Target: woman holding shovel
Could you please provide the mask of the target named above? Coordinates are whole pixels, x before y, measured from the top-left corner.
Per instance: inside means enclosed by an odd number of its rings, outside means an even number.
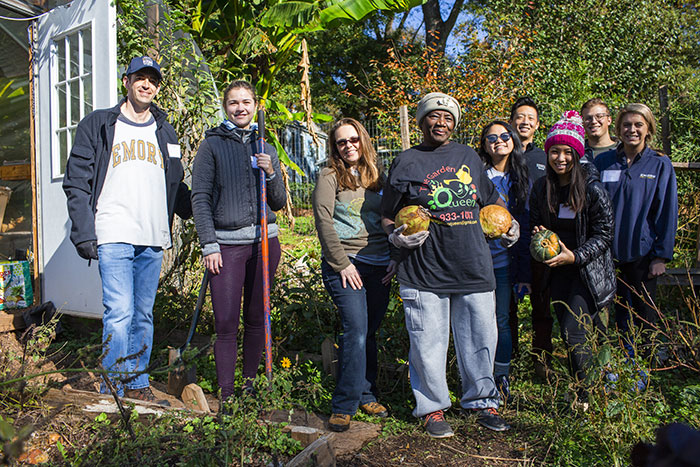
[[[332,401],[332,415],[328,423],[331,430],[341,432],[349,428],[351,419],[358,407],[368,414],[383,417],[388,415],[386,408],[377,402],[375,381],[377,374],[377,348],[375,335],[386,312],[389,299],[390,282],[396,270],[396,261],[390,260],[389,245],[386,234],[382,229],[380,208],[384,178],[376,163],[376,154],[366,130],[357,120],[344,118],[336,123],[329,134],[330,158],[328,166],[321,171],[313,196],[314,217],[323,253],[322,271],[324,284],[338,309],[343,327],[339,363],[339,375]]]
[[[279,262],[281,253],[274,211],[283,208],[287,199],[278,158],[273,147],[266,143],[264,154],[258,150],[257,127],[252,122],[257,106],[257,98],[254,87],[246,81],[234,81],[225,90],[222,104],[227,117],[221,125],[207,131],[194,162],[192,174],[192,201],[195,224],[202,248],[203,261],[210,275],[210,286],[217,338],[214,347],[218,383],[221,391],[221,400],[225,402],[234,392],[234,379],[237,354],[237,337],[242,299],[244,325],[243,348],[243,390],[252,393],[252,382],[256,375],[265,342],[260,211],[260,169],[265,172],[267,192],[269,255],[269,277],[271,282]]]

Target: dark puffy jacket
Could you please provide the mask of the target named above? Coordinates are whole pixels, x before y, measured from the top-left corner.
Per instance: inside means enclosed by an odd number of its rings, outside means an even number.
[[[599,310],[608,305],[615,296],[616,288],[616,281],[611,248],[614,230],[614,221],[612,204],[607,192],[601,183],[596,171],[587,171],[586,202],[583,210],[576,215],[575,220],[578,247],[572,250],[575,257],[575,265],[579,267],[581,278],[591,294]],[[547,229],[551,227],[554,214],[547,209],[545,185],[546,177],[541,177],[534,185],[530,199],[530,226],[544,225]]]
[[[121,106],[126,100],[122,99],[114,108],[96,110],[85,117],[78,125],[70,155],[68,159],[63,182],[63,189],[67,198],[68,213],[72,222],[70,238],[74,245],[87,241],[96,240],[95,225],[95,215],[97,202],[103,187],[112,151],[116,121],[121,112]],[[189,218],[192,214],[189,188],[182,181],[184,177],[184,170],[179,157],[169,157],[168,144],[179,144],[176,132],[168,122],[166,113],[152,103],[150,110],[156,122],[156,135],[160,151],[164,157],[168,215],[171,226],[174,213],[184,219]]]

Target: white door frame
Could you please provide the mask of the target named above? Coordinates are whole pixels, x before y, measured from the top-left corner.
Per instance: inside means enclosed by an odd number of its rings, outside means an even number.
[[[78,256],[69,238],[70,226],[65,196],[62,190],[63,172],[77,122],[92,110],[111,107],[117,103],[116,10],[111,0],[75,0],[71,3],[58,7],[41,16],[36,23],[36,41],[33,45],[34,53],[34,92],[36,97],[33,115],[35,126],[35,147],[37,226],[37,243],[38,267],[42,301],[53,301],[57,309],[67,314],[100,318],[103,312],[100,280],[96,261],[89,268],[87,262]]]

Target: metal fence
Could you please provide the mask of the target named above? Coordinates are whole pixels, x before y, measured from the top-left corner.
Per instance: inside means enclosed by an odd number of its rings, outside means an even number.
[[[324,165],[328,156],[328,133],[332,125],[315,126],[320,144],[317,146],[305,125],[295,121],[280,133],[280,141],[291,160],[303,170],[304,176],[291,169],[287,170],[290,176],[290,193],[292,201],[292,207],[298,210],[311,209],[311,196],[319,171]],[[398,118],[396,122],[380,122],[376,120],[370,120],[362,122],[369,134],[378,155],[378,162],[384,170],[388,169],[395,156],[402,152]],[[465,144],[472,145],[477,134],[473,129],[458,127],[451,140]],[[410,123],[411,145],[420,143],[422,136],[415,122]]]

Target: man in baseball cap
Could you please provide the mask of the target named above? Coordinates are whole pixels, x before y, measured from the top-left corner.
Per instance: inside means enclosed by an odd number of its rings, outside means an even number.
[[[148,366],[153,340],[153,309],[160,273],[163,251],[171,247],[171,228],[174,212],[184,219],[190,216],[189,189],[182,181],[184,175],[177,135],[167,120],[167,115],[152,102],[160,88],[162,76],[158,63],[149,56],[133,58],[122,80],[127,95],[113,108],[96,110],[79,122],[67,164],[63,185],[72,224],[70,237],[79,256],[89,261],[97,260],[102,282],[104,311],[103,318],[103,350],[102,367],[109,372],[109,379],[119,395],[146,401],[156,401],[149,383]],[[109,390],[104,383],[100,391],[108,394]],[[166,400],[157,402],[168,405]]]
[[[146,69],[152,70],[157,76],[160,82],[163,80],[160,67],[158,63],[152,58],[147,56],[142,57],[136,57],[132,59],[125,73],[126,76],[129,76],[139,71]]]

